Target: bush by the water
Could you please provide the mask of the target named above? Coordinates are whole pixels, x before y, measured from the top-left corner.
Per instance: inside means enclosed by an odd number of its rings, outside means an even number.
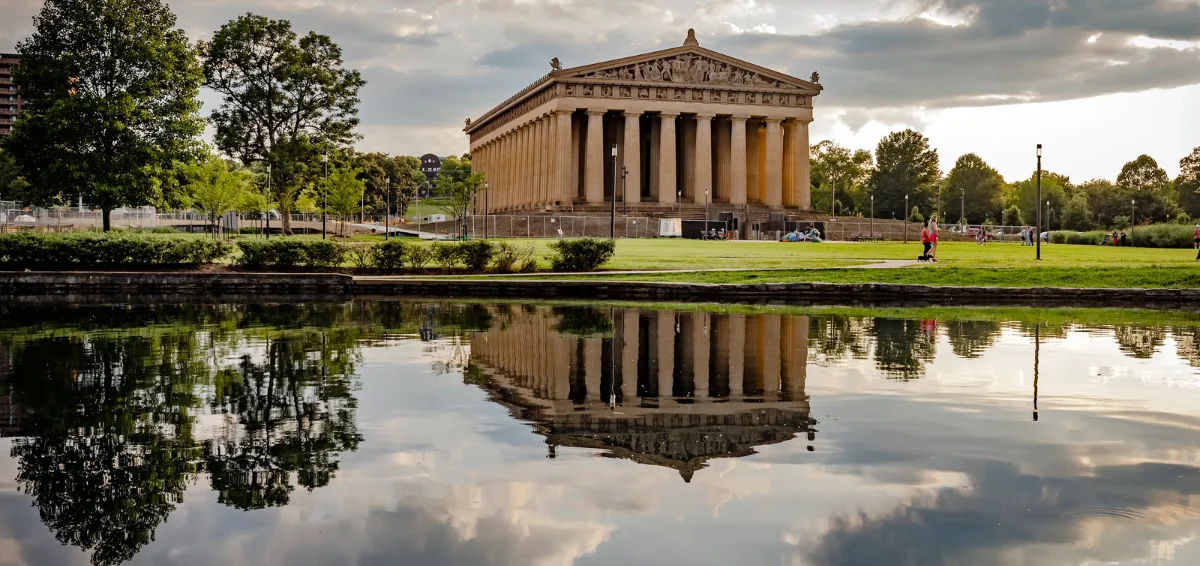
[[[408,258],[409,246],[399,239],[391,239],[382,243],[374,245],[371,249],[370,257],[371,261],[369,267],[386,270],[396,270],[401,269]]]
[[[1193,226],[1174,224],[1156,224],[1144,226],[1136,226],[1132,230],[1126,229],[1130,245],[1134,247],[1187,249],[1193,247]],[[1055,231],[1050,234],[1050,242],[1055,243],[1085,245],[1111,245],[1111,231],[1095,231],[1083,232]]]
[[[264,240],[243,240],[236,243],[243,253],[238,260],[239,265],[255,268],[300,268],[332,268],[340,266],[346,256],[346,247],[340,243],[324,240],[301,240],[285,238]]]
[[[493,244],[486,240],[472,240],[459,243],[461,260],[465,265],[469,271],[477,272],[482,271],[491,263],[495,250]]]
[[[52,234],[33,232],[20,232],[0,235],[0,263],[21,267],[194,265],[213,262],[225,258],[232,250],[231,244],[219,240],[173,237],[162,235],[123,233],[72,232],[61,234]]]
[[[585,239],[562,240],[554,242],[549,246],[557,255],[550,257],[553,271],[566,272],[586,272],[593,271],[611,259],[615,252],[615,240],[601,239],[583,238]]]

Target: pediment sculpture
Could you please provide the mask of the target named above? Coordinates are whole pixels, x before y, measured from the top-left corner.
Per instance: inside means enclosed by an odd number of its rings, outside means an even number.
[[[580,78],[596,78],[655,82],[767,87],[793,89],[798,87],[764,76],[759,73],[743,69],[705,57],[691,54],[682,54],[674,57],[627,65],[585,74]]]

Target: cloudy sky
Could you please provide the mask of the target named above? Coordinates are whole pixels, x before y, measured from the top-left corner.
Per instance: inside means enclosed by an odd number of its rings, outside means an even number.
[[[801,77],[819,70],[826,90],[817,100],[814,140],[832,138],[846,146],[872,148],[888,131],[913,126],[930,137],[947,171],[959,155],[976,151],[1011,180],[1028,175],[1035,168],[1034,145],[1045,143],[1045,167],[1079,180],[1115,176],[1123,163],[1147,152],[1174,177],[1180,159],[1200,142],[1200,0],[335,0],[178,0],[172,3],[182,26],[194,39],[209,37],[221,23],[248,11],[291,20],[298,30],[328,34],[345,49],[347,64],[360,69],[369,83],[363,93],[360,149],[406,154],[463,152],[468,145],[461,128],[464,117],[475,117],[548,71],[552,56],[572,66],[680,45],[690,26],[706,47]],[[38,0],[0,0],[0,50],[9,50],[29,32],[31,18],[43,3]],[[217,99],[206,96],[209,110]]]

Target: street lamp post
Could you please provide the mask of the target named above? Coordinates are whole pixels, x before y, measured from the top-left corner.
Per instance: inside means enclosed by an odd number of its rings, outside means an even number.
[[[484,233],[484,237],[486,240],[489,236],[489,222],[490,218],[489,201],[490,199],[489,182],[485,180],[484,187],[484,201],[485,199],[484,208],[485,218]]]
[[[960,188],[960,226],[966,226],[965,211],[965,187]]]
[[[386,201],[385,210],[385,241],[390,238],[390,222],[391,200],[390,181],[390,177],[385,177],[385,203]]]
[[[906,192],[905,199],[905,212],[904,225],[904,243],[908,243],[907,236],[907,229],[908,223],[910,219],[910,210],[908,206],[909,200],[909,196]]]
[[[1041,247],[1041,197],[1041,176],[1042,168],[1041,164],[1042,158],[1042,144],[1037,144],[1036,153],[1037,158],[1036,187],[1036,198],[1035,202],[1036,214],[1036,231],[1034,235],[1036,242],[1036,259],[1040,261],[1041,257],[1040,251]]]
[[[705,236],[707,237],[709,230],[709,224],[710,214],[709,210],[710,200],[710,189],[706,187],[705,190],[705,227],[704,225]]]
[[[324,166],[325,185],[323,189],[322,218],[322,240],[326,239],[326,220],[327,198],[329,186],[328,185],[328,156],[327,152],[323,154],[322,159]]]
[[[836,219],[836,178],[831,176],[831,218]]]
[[[267,205],[268,209],[265,214],[266,220],[266,239],[269,239],[270,231],[270,197],[272,193],[271,185],[272,183],[272,167],[270,163],[268,163],[268,184]]]
[[[873,223],[874,219],[874,196],[872,193],[871,198],[871,212],[870,228],[871,234],[869,238],[874,239]]]
[[[1136,200],[1131,200],[1131,211],[1130,224],[1129,239],[1131,246],[1133,241],[1136,213]]]
[[[615,240],[615,221],[616,187],[618,176],[618,147],[615,143],[612,147],[611,153],[613,160],[613,177],[610,207],[610,239]]]

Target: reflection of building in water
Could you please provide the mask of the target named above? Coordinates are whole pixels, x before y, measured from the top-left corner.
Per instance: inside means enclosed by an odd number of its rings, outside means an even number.
[[[552,458],[556,445],[605,449],[613,456],[677,469],[686,481],[711,458],[753,455],[754,447],[787,441],[802,433],[813,441],[815,432],[805,391],[809,318],[773,315],[750,316],[615,309],[611,335],[574,335],[559,331],[549,309],[512,313],[508,323],[471,337],[471,366],[484,375],[483,384],[519,417],[532,421],[538,433],[546,436]]]

